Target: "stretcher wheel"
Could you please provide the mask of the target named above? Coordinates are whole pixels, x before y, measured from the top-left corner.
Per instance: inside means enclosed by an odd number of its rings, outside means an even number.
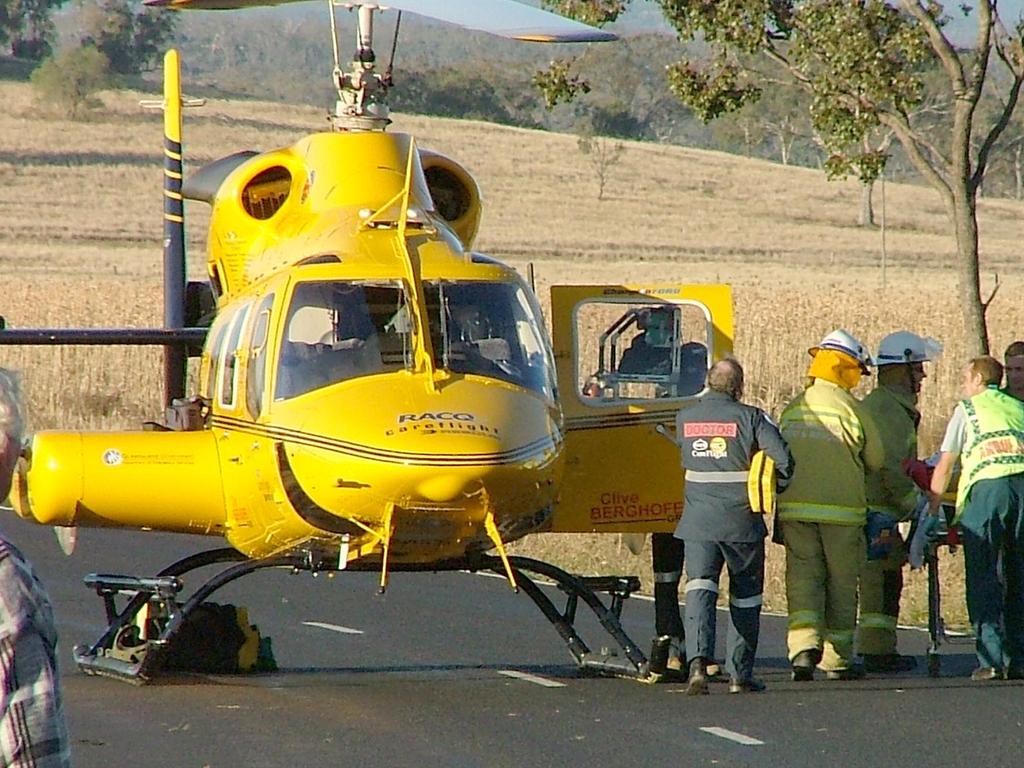
[[[927,656],[927,666],[928,676],[932,678],[936,678],[940,677],[941,667],[941,659],[938,653],[929,653]]]

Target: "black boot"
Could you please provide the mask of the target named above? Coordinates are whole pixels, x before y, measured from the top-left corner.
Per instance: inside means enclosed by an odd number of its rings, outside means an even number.
[[[706,670],[706,660],[699,657],[692,660],[689,667],[689,676],[688,685],[686,691],[686,695],[703,695],[708,694],[708,680]]]
[[[821,651],[816,649],[808,649],[797,654],[792,661],[792,677],[793,681],[806,682],[814,679],[814,670],[821,658]]]
[[[649,665],[649,672],[653,682],[659,681],[667,672],[672,637],[669,635],[664,635],[655,638],[652,643]]]

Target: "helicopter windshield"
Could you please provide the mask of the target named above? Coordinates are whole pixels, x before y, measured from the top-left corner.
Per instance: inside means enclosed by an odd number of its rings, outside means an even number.
[[[302,282],[295,287],[287,313],[280,347],[275,399],[286,399],[357,377],[413,368],[412,325],[402,284],[375,284],[353,281]],[[539,312],[522,286],[510,282],[434,281],[423,284],[436,367],[456,373],[490,377],[532,390],[548,397],[554,397],[553,363]]]
[[[283,399],[293,397],[326,386],[362,376],[399,370],[408,367],[411,347],[407,328],[398,328],[391,321],[402,312],[405,304],[404,289],[398,284],[378,284],[344,281],[301,282],[294,289],[286,317],[280,349],[275,399]]]
[[[436,365],[456,373],[471,374],[494,378],[553,397],[554,389],[550,351],[543,335],[543,320],[522,286],[507,282],[453,281],[426,282],[424,287]]]

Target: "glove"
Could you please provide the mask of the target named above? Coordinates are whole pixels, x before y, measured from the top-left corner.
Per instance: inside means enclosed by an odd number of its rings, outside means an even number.
[[[938,515],[932,515],[927,512],[926,506],[918,520],[915,532],[911,541],[908,554],[908,560],[913,571],[924,567],[925,553],[933,533],[938,530],[942,522]]]
[[[867,543],[867,560],[879,560],[887,558],[891,552],[898,536],[896,529],[896,518],[886,513],[873,510],[869,510],[867,514],[865,532]]]

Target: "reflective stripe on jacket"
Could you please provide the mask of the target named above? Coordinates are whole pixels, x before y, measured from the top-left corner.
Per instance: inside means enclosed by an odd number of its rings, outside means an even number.
[[[991,387],[984,392],[959,403],[966,413],[966,438],[961,455],[961,473],[957,492],[958,512],[967,500],[970,488],[980,480],[1007,476],[1024,472],[1024,404],[1012,397]]]
[[[862,410],[867,413],[878,430],[884,450],[884,460],[881,468],[866,474],[866,497],[869,508],[887,513],[899,519],[905,519],[914,511],[918,496],[918,487],[903,469],[902,461],[917,458],[917,426],[921,418],[912,394],[881,385],[865,397],[861,404]]]
[[[792,483],[778,499],[780,519],[844,525],[863,525],[866,517],[865,471],[880,469],[885,455],[877,429],[860,403],[846,389],[826,380],[815,378],[810,385],[785,408],[780,419],[781,431],[794,456],[796,467]]]

